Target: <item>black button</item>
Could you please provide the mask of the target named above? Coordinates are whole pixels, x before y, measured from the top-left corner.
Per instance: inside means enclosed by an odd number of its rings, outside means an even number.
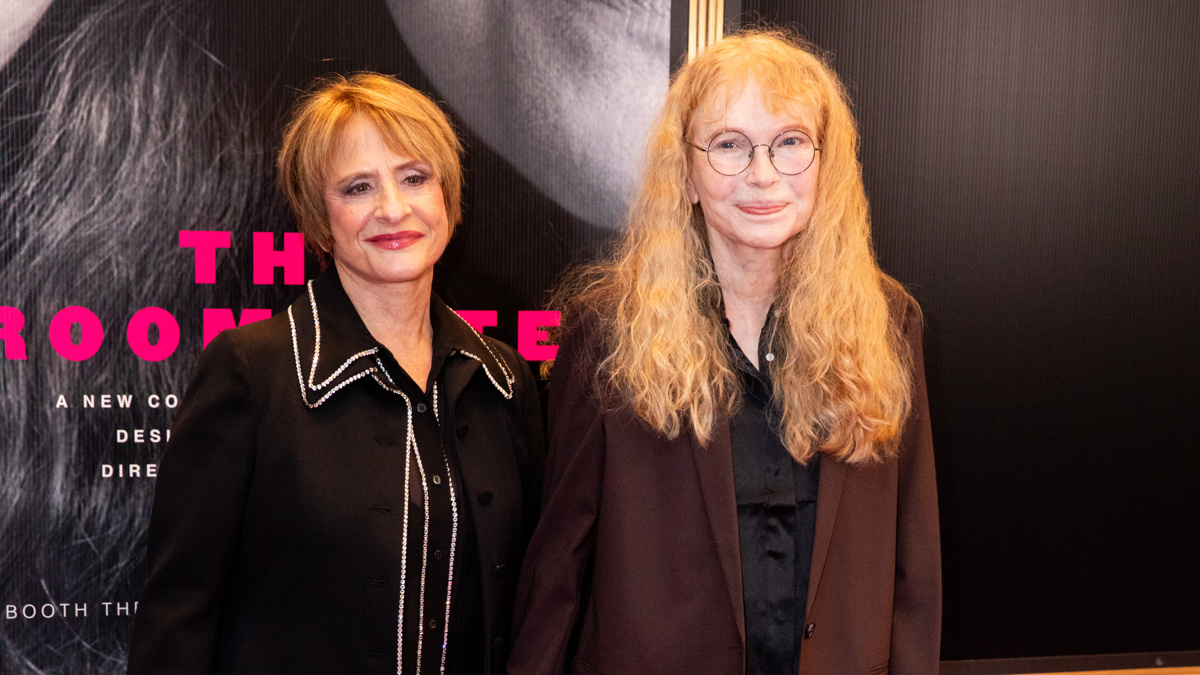
[[[493,497],[493,493],[490,491],[482,491],[478,496],[478,502],[482,505],[488,505],[492,501]]]
[[[505,637],[495,637],[492,642],[492,649],[496,650],[504,647],[505,643]]]
[[[417,407],[417,411],[420,413],[425,413],[427,409],[427,406],[423,403],[418,403]]]
[[[495,567],[493,573],[494,577],[498,578],[502,577],[506,575],[508,571],[508,566],[505,564],[500,564]]]
[[[436,560],[441,560],[443,557],[443,552],[439,549],[434,551],[434,556]]]
[[[464,439],[470,429],[466,423],[458,425],[457,430],[457,436],[459,440]]]
[[[804,638],[809,639],[812,635],[813,631],[815,627],[815,623],[809,623],[806,627],[804,631]]]
[[[437,625],[437,620],[435,619],[430,619],[427,624],[428,629],[435,629]]]
[[[436,485],[440,485],[441,483],[441,479],[440,475],[433,475],[432,478],[432,482]]]

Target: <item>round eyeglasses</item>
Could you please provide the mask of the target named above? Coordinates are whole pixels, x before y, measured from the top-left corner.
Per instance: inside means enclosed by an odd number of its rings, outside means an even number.
[[[705,148],[685,140],[691,146],[707,154],[709,164],[717,173],[727,176],[739,175],[751,165],[756,147],[767,147],[768,159],[777,172],[784,175],[796,175],[802,173],[812,165],[816,152],[820,150],[805,132],[798,130],[784,130],[769,144],[753,144],[746,135],[738,131],[728,130],[717,133]]]

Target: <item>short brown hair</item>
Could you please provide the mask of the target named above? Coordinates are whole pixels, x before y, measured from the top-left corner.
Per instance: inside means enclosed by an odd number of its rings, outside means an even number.
[[[428,162],[441,187],[451,236],[461,219],[462,171],[460,157],[463,148],[447,115],[427,96],[395,78],[365,71],[348,77],[338,75],[316,81],[307,95],[298,101],[284,130],[282,146],[278,160],[279,179],[284,194],[297,216],[299,228],[310,245],[323,257],[331,250],[333,241],[324,194],[329,163],[345,123],[356,114],[364,114],[372,121],[392,151]]]

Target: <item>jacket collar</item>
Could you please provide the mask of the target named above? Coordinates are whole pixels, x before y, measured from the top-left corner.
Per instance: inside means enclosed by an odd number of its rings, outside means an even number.
[[[335,267],[331,266],[307,284],[307,291],[287,309],[302,400],[307,407],[316,408],[347,385],[359,379],[370,377],[386,390],[403,395],[389,370],[399,368],[388,352],[369,332],[343,288]],[[434,336],[433,354],[450,358],[461,355],[481,366],[490,381],[505,398],[512,398],[514,377],[512,368],[488,346],[483,337],[433,294],[430,305],[430,318]],[[456,386],[460,391],[474,371],[472,366]]]

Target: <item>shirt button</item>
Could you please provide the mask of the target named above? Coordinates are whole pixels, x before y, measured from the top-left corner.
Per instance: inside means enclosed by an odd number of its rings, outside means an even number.
[[[775,358],[773,353],[767,353],[765,356],[766,361],[771,362],[773,362],[774,358]]]
[[[441,483],[441,479],[440,475],[433,475],[432,478],[432,482],[436,485],[440,485]]]
[[[497,650],[503,648],[505,643],[505,637],[495,637],[492,642],[492,649]]]
[[[427,409],[427,406],[423,403],[418,403],[417,407],[417,411],[420,413],[425,413]]]
[[[436,560],[441,560],[443,557],[443,553],[440,549],[436,549],[434,553],[434,556]]]
[[[809,623],[806,627],[804,631],[804,638],[807,639],[811,638],[813,632],[815,628],[815,623]]]
[[[504,564],[500,564],[495,567],[494,572],[494,577],[498,578],[502,577],[506,575],[508,571],[508,566]]]
[[[427,627],[430,629],[435,629],[437,625],[437,620],[435,619],[430,619],[428,622]]]

